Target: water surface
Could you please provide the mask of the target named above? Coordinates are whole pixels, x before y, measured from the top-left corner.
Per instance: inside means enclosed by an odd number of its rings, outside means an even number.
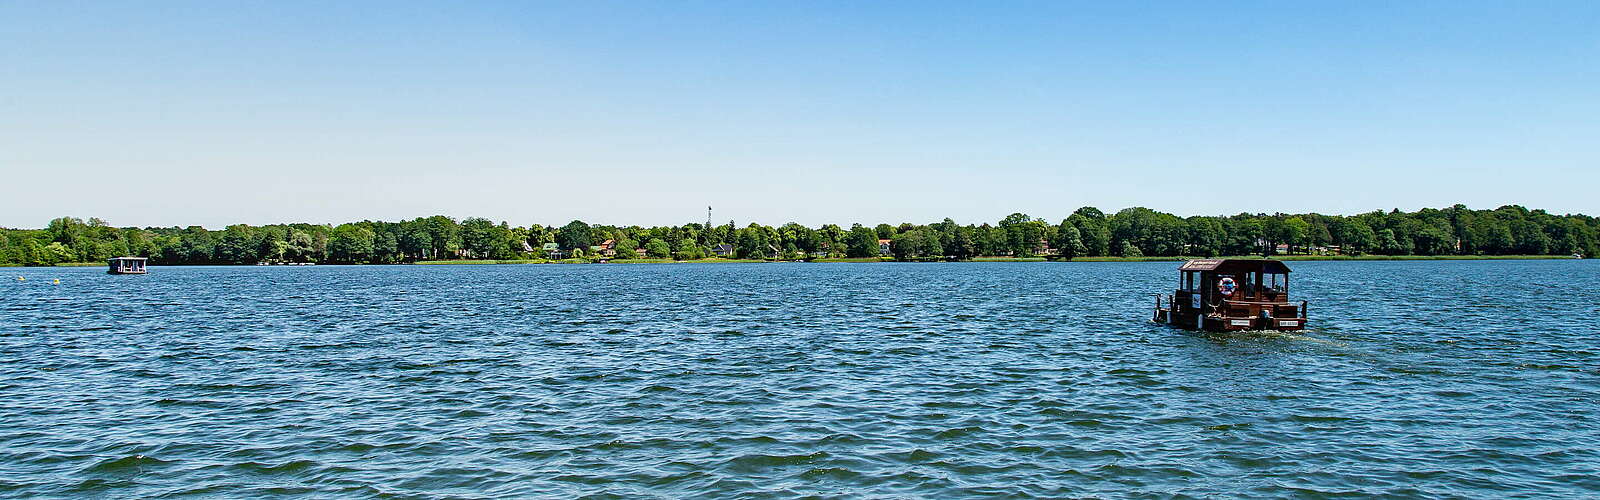
[[[1176,263],[730,264],[544,266],[156,267],[146,276],[108,276],[99,269],[4,269],[0,296],[0,495],[99,497],[221,496],[486,497],[527,496],[1101,496],[1600,496],[1600,266],[1593,261],[1487,261],[1479,262],[1294,262],[1293,294],[1311,300],[1312,328],[1302,334],[1195,335],[1147,323],[1154,294],[1176,284]]]

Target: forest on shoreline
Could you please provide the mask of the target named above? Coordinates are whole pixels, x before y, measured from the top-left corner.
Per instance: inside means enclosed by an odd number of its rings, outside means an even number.
[[[1056,223],[1017,212],[994,223],[960,225],[948,218],[931,224],[825,225],[814,228],[792,223],[779,226],[694,223],[653,227],[592,225],[576,220],[560,226],[517,226],[476,217],[459,220],[441,215],[396,222],[364,221],[339,224],[232,225],[218,231],[199,227],[115,227],[100,219],[56,218],[43,229],[0,229],[0,265],[44,266],[82,262],[100,262],[115,256],[148,256],[155,265],[238,265],[272,263],[382,264],[455,259],[563,259],[574,261],[609,259],[654,259],[693,260],[715,257],[757,260],[891,257],[896,260],[968,260],[988,257],[1045,258],[1253,255],[1369,255],[1404,256],[1595,255],[1600,246],[1600,219],[1582,214],[1557,215],[1510,204],[1493,210],[1473,210],[1459,205],[1441,209],[1376,211],[1350,216],[1314,214],[1249,214],[1183,217],[1135,206],[1109,215],[1093,207],[1082,207]]]

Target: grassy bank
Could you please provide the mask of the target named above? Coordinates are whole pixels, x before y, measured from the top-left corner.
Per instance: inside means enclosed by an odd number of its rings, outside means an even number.
[[[733,259],[713,258],[689,260],[681,260],[654,258],[643,258],[639,259],[612,259],[608,263],[629,264],[656,264],[679,263],[760,263],[767,261],[756,259]]]
[[[1437,256],[1403,255],[1390,256],[1380,255],[1362,255],[1358,256],[1340,255],[1278,255],[1270,258],[1283,261],[1405,261],[1428,260],[1548,260],[1571,259],[1571,256],[1549,255],[1498,255],[1494,256],[1472,255],[1441,255]],[[1259,259],[1259,256],[1186,257],[1182,256],[1160,257],[1116,257],[1099,256],[1073,258],[1071,262],[1142,262],[1183,261],[1191,259],[1211,258],[1220,259]]]
[[[476,265],[499,264],[537,264],[551,262],[543,259],[503,260],[479,260],[459,259],[457,260],[443,260],[421,261],[414,262],[414,264],[421,265]]]
[[[482,260],[464,259],[442,260],[419,261],[412,263],[419,265],[480,265],[503,264],[581,264],[596,263],[596,260],[575,258],[556,260],[534,259],[494,260]],[[768,261],[756,259],[731,259],[713,258],[681,261],[670,259],[658,259],[645,258],[641,259],[609,259],[607,263],[626,264],[658,264],[681,263],[759,263]]]
[[[1492,256],[1452,255],[1428,256],[1406,255],[1395,256],[1373,255],[1350,256],[1342,255],[1279,255],[1271,258],[1286,261],[1410,261],[1433,260],[1549,260],[1570,259],[1570,256],[1550,255],[1514,255]],[[417,261],[417,265],[477,265],[500,264],[581,264],[595,262],[587,259],[566,259],[555,261],[540,259],[506,260],[461,260]],[[1196,258],[1248,259],[1261,258],[1257,256],[1233,256],[1209,257],[1163,256],[1123,257],[1095,256],[1074,258],[1069,262],[1178,262]],[[611,259],[609,263],[626,264],[719,263],[755,263],[772,262],[758,259],[733,259],[713,258],[681,261],[672,259],[643,258],[639,259]],[[820,258],[812,261],[822,263],[861,263],[894,262],[891,258],[866,257],[862,258]],[[966,262],[1047,262],[1045,257],[976,257]],[[95,263],[59,264],[59,266],[99,266],[105,264]],[[927,259],[919,262],[938,262],[943,260]]]
[[[1437,256],[1399,255],[1394,256],[1376,255],[1349,256],[1345,255],[1279,255],[1271,258],[1284,261],[1417,261],[1440,260],[1569,260],[1572,256],[1558,255],[1441,255]],[[509,264],[586,264],[595,262],[587,259],[566,259],[560,260],[532,259],[490,260],[456,259],[445,260],[419,261],[412,263],[418,265],[486,265]],[[1078,257],[1066,262],[1179,262],[1191,259],[1209,258],[1224,259],[1256,259],[1260,256],[1233,256],[1211,257],[1163,256],[1122,257],[1096,256],[1092,257]],[[611,259],[609,263],[626,264],[722,263],[753,263],[776,262],[757,259],[734,259],[712,258],[680,261],[671,259],[643,258],[639,259]],[[891,258],[866,257],[862,258],[821,258],[811,261],[822,263],[860,263],[897,262]],[[1049,259],[1042,257],[976,257],[965,262],[1043,262]],[[81,262],[77,263],[58,263],[53,267],[101,267],[107,264],[96,262]],[[918,259],[913,262],[946,262],[942,259]],[[37,267],[15,264],[0,264],[0,267]]]
[[[1482,255],[1477,256],[1471,255],[1456,255],[1422,256],[1411,255],[1401,256],[1387,256],[1363,255],[1361,256],[1284,256],[1274,257],[1280,260],[1379,260],[1510,260],[1557,260],[1564,259],[1571,260],[1572,256],[1550,255],[1498,255],[1494,256]]]

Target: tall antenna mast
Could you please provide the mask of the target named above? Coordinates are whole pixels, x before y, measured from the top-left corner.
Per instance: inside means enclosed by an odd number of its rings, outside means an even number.
[[[712,226],[712,207],[708,204],[707,211],[707,220],[704,230],[709,230]]]

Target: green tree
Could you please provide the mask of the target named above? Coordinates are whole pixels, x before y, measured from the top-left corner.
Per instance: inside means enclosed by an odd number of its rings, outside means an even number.
[[[1296,246],[1304,246],[1308,241],[1308,236],[1310,232],[1310,224],[1301,217],[1295,216],[1283,220],[1277,242],[1289,245],[1290,254]]]
[[[586,249],[593,244],[592,233],[591,227],[587,224],[578,220],[574,220],[561,228],[558,233],[557,237],[557,241],[563,249],[569,250]]]
[[[846,253],[848,257],[859,258],[871,257],[879,255],[879,249],[877,233],[872,229],[856,224],[851,229],[846,237]]]
[[[431,259],[444,259],[453,258],[462,245],[459,225],[451,218],[441,215],[436,215],[423,220],[423,225],[429,233],[429,239],[432,245],[431,252]]]
[[[469,258],[490,258],[495,257],[496,249],[504,246],[497,237],[495,224],[486,218],[467,218],[460,223],[460,231],[462,246]]]
[[[745,259],[759,259],[766,258],[770,251],[771,240],[761,226],[752,223],[749,227],[737,231],[735,238],[736,242],[735,249],[737,257]]]
[[[1365,226],[1360,220],[1348,218],[1336,218],[1330,225],[1330,232],[1334,244],[1339,245],[1343,253],[1350,254],[1358,254],[1369,246],[1359,246],[1355,243],[1360,239],[1358,227]],[[1369,226],[1366,231],[1371,231]]]
[[[819,249],[823,248],[827,248],[830,255],[835,256],[841,256],[845,254],[847,231],[835,224],[828,224],[821,227],[818,231],[819,243]]]
[[[969,227],[973,238],[974,256],[989,256],[1000,255],[1007,251],[1004,233],[986,223]]]
[[[210,264],[214,263],[213,257],[215,253],[216,239],[210,232],[200,226],[190,226],[182,231],[178,238],[177,245],[171,253],[177,263],[188,264]]]
[[[882,223],[877,225],[874,229],[877,239],[891,239],[896,233],[896,228],[886,223]]]
[[[312,236],[308,233],[298,230],[292,230],[289,234],[285,255],[288,261],[293,262],[316,262],[318,255],[315,249],[315,242]]]
[[[944,250],[935,231],[930,229],[913,229],[908,231],[898,232],[891,241],[891,248],[895,258],[899,260],[908,260],[923,257],[940,257],[944,255]]]
[[[973,235],[973,228],[966,226],[959,226],[949,219],[946,219],[949,228],[944,230],[948,235],[948,242],[941,240],[942,245],[949,256],[961,260],[970,259],[976,255],[976,246]]]
[[[620,259],[636,259],[641,257],[636,250],[638,246],[637,241],[630,239],[620,239],[616,245],[616,257]]]
[[[375,251],[374,234],[371,230],[356,224],[344,224],[334,228],[328,247],[330,258],[332,262],[344,264],[358,264],[371,262]]]
[[[1482,240],[1479,248],[1483,251],[1490,254],[1501,255],[1514,253],[1516,249],[1516,240],[1511,231],[1509,225],[1495,219],[1486,217],[1479,219],[1480,223],[1477,229],[1482,236]]]
[[[1387,255],[1400,255],[1408,252],[1402,245],[1394,230],[1386,228],[1377,232],[1377,240],[1376,253]]]
[[[1020,213],[1013,213],[999,221],[998,226],[1001,233],[1003,252],[1016,256],[1032,256],[1039,240],[1043,236],[1042,224],[1034,224],[1033,219],[1026,214]]]
[[[1443,255],[1452,253],[1454,240],[1451,227],[1446,219],[1435,219],[1431,221],[1413,220],[1409,223],[1413,243],[1411,252],[1422,255]]]
[[[651,258],[663,259],[672,257],[672,251],[667,242],[658,238],[649,240],[645,246],[646,254]]]
[[[1075,210],[1068,218],[1079,231],[1084,243],[1086,254],[1096,256],[1109,256],[1111,236],[1104,213],[1095,207],[1086,207]]]
[[[1158,212],[1144,207],[1132,207],[1121,211],[1109,218],[1108,223],[1113,244],[1119,249],[1123,248],[1121,243],[1128,243],[1141,250],[1141,255],[1174,255],[1181,251],[1185,239],[1183,222],[1175,216]]]
[[[675,249],[674,256],[677,260],[694,260],[706,258],[709,254],[706,248],[702,247],[692,239],[685,239],[679,242],[679,246]]]
[[[62,263],[73,262],[76,258],[74,252],[60,241],[54,241],[45,246],[42,252],[39,253],[42,265],[52,265]]]
[[[81,255],[86,258],[91,251],[92,240],[87,235],[88,227],[82,220],[74,217],[61,217],[50,221],[46,228],[52,242],[61,243],[60,249],[49,246],[50,258],[57,259],[52,263],[79,261]],[[65,249],[65,254],[61,253],[61,249]]]
[[[1199,256],[1212,257],[1219,255],[1227,241],[1227,234],[1221,221],[1215,218],[1207,217],[1197,217],[1191,219],[1188,223],[1190,235],[1188,253]]]
[[[256,262],[256,250],[259,246],[254,229],[247,225],[239,224],[226,227],[220,240],[215,249],[217,260],[222,263],[233,264],[243,264]]]
[[[1121,248],[1119,252],[1121,257],[1142,257],[1143,255],[1142,251],[1130,241],[1125,241],[1121,243]]]
[[[397,238],[394,233],[388,231],[384,231],[375,234],[374,240],[373,259],[373,263],[394,263],[400,252]]]
[[[399,244],[402,254],[412,260],[424,260],[429,258],[434,246],[431,234],[427,229],[419,224],[405,228],[399,239]]]

